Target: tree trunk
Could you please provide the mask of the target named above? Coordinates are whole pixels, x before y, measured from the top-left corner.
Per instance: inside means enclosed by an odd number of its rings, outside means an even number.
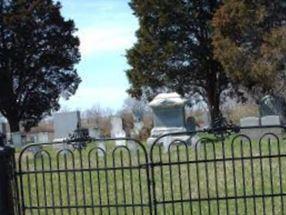
[[[218,82],[215,71],[210,75],[212,76],[209,80],[208,85],[206,88],[207,91],[208,105],[211,118],[211,127],[214,127],[216,119],[217,120],[220,116],[221,118],[220,103],[220,92],[219,87],[217,82]]]
[[[214,126],[216,121],[221,117],[220,104],[220,96],[216,94],[215,94],[213,98],[209,99],[209,105],[211,120],[211,124],[212,128]]]
[[[7,119],[10,127],[10,131],[11,133],[20,131],[20,125],[19,127],[20,121],[21,120],[19,120],[15,117],[11,116],[7,116]]]
[[[211,119],[211,126],[213,126],[215,121],[220,117],[221,117],[221,112],[219,107],[220,105],[220,96],[215,93],[211,92],[209,93],[208,94],[208,101],[209,105],[208,103]]]

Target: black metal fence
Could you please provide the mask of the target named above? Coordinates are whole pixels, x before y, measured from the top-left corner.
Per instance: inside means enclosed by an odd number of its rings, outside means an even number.
[[[88,138],[84,147],[73,147],[71,143],[75,146],[81,145],[78,141],[66,143],[49,143],[40,145],[34,144],[28,145],[16,156],[18,165],[17,176],[19,184],[21,214],[145,214],[285,214],[286,186],[286,147],[284,138],[279,127],[274,128],[270,127],[258,128],[252,127],[239,132],[239,128],[223,129],[230,131],[229,136],[225,137],[222,132],[217,132],[221,135],[213,135],[217,130],[208,130],[197,132],[197,138],[183,141],[181,137],[185,135],[193,136],[193,133],[168,134],[158,138],[154,144],[149,147],[135,140],[122,138],[118,139],[92,140]]]
[[[100,147],[96,143],[90,144],[83,148],[75,149],[70,144],[62,143],[45,144],[41,149],[35,148],[38,145],[30,145],[24,148],[19,156],[19,173],[21,196],[22,213],[25,214],[151,214],[151,193],[150,178],[148,168],[148,159],[145,147],[139,141],[128,139],[116,139],[116,143],[120,144],[124,141],[128,141],[128,147],[121,145],[113,147],[113,139],[104,141],[106,148]],[[32,150],[40,150],[34,153],[28,152]],[[136,150],[131,151],[130,147],[136,147]],[[77,143],[72,142],[75,147]]]
[[[4,146],[1,143],[0,150],[0,214],[3,215],[10,215],[19,214],[19,205],[17,181],[15,173],[16,173],[16,168],[14,156],[14,149],[10,147]],[[0,142],[2,142],[1,138],[0,137]]]

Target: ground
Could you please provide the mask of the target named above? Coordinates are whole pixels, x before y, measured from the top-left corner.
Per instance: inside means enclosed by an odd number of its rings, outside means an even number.
[[[106,156],[101,156],[102,152],[98,153],[95,143],[90,143],[82,152],[70,150],[65,153],[58,153],[56,149],[50,146],[44,147],[42,156],[38,156],[34,159],[33,154],[29,152],[23,154],[21,162],[23,190],[25,206],[41,214],[83,214],[149,214],[149,199],[156,199],[157,214],[277,214],[284,214],[285,198],[282,194],[286,188],[286,147],[284,139],[278,142],[273,138],[266,138],[259,145],[258,141],[248,142],[245,138],[232,136],[224,141],[203,141],[196,148],[183,145],[174,145],[168,153],[161,147],[155,147],[152,153],[153,168],[149,168],[150,179],[154,183],[149,193],[146,164],[151,162],[146,160],[143,148],[138,147],[136,151],[130,151],[124,147],[120,147],[114,150],[114,142],[110,141],[106,142],[107,146]],[[32,214],[31,210],[27,210],[27,214]],[[146,145],[146,151],[150,150]],[[38,206],[42,210],[36,210]]]

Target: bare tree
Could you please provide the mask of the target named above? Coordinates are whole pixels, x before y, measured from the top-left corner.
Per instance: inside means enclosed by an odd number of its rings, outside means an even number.
[[[125,99],[123,106],[121,111],[126,112],[132,112],[137,119],[141,121],[143,119],[144,113],[149,112],[150,110],[149,105],[148,107],[147,101],[143,100],[138,100],[134,98],[128,97],[130,98]]]

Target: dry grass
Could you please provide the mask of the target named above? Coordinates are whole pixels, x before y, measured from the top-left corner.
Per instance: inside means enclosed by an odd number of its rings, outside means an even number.
[[[234,107],[229,109],[224,110],[224,114],[229,121],[230,119],[233,123],[238,124],[239,124],[241,118],[245,117],[254,116],[259,116],[259,110],[257,105],[255,104],[239,104]]]

